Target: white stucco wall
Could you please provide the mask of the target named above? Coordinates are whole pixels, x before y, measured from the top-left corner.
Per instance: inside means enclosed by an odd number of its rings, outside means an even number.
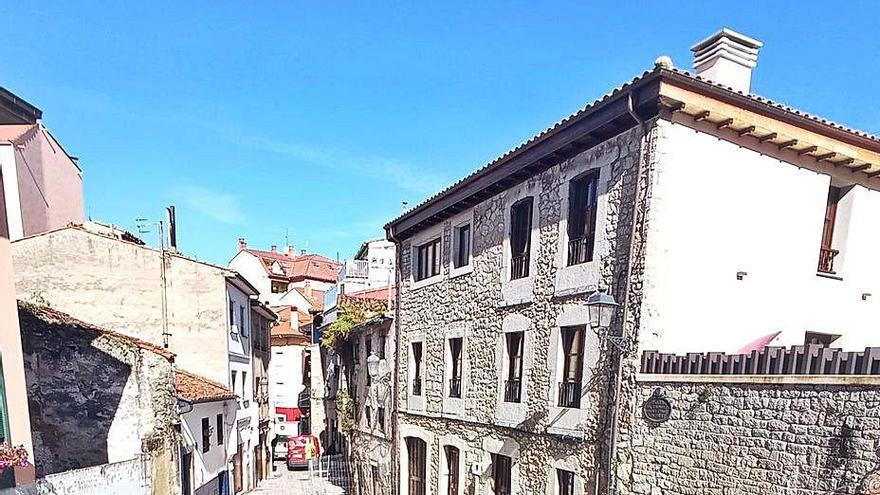
[[[852,203],[846,236],[836,233],[835,246],[843,250],[834,264],[840,279],[816,276],[828,187],[832,178],[678,124],[661,121],[662,137],[657,145],[658,161],[651,185],[641,337],[641,348],[673,352],[700,351],[733,351],[763,335],[782,330],[778,345],[802,344],[805,330],[844,334],[835,344],[851,350],[880,343],[875,333],[880,317],[880,261],[873,255],[880,243],[880,193],[858,185],[846,196]],[[855,181],[853,174],[846,172],[833,178],[836,187]],[[847,226],[845,207],[838,212],[838,229]],[[737,281],[739,271],[748,273]],[[874,294],[862,300],[863,293]]]
[[[234,427],[235,401],[217,401],[194,404],[192,411],[182,415],[181,430],[184,446],[192,452],[193,464],[193,490],[214,479],[220,473],[226,469],[229,456],[232,433]],[[202,418],[207,418],[210,424],[215,430],[211,436],[209,451],[202,453]],[[217,445],[216,418],[218,414],[223,414],[223,445]]]
[[[272,346],[272,358],[270,362],[270,394],[273,413],[275,407],[297,407],[298,395],[305,388],[302,384],[302,355],[305,348],[299,345],[286,345],[282,346]]]
[[[237,272],[259,291],[260,295],[260,301],[272,305],[276,305],[282,294],[273,294],[271,291],[271,283],[262,262],[254,255],[246,251],[239,251],[232,259],[229,263],[229,267]]]

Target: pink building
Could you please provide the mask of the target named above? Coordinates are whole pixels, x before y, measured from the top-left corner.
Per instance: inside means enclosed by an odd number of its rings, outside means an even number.
[[[13,240],[65,226],[72,222],[80,224],[83,220],[83,208],[82,175],[74,157],[70,156],[41,122],[43,112],[0,86],[0,232]]]

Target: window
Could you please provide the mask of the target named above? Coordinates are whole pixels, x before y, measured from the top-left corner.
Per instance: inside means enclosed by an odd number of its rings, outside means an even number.
[[[231,386],[233,394],[236,394],[237,386],[236,377],[237,379],[237,371],[232,370],[234,371],[231,371]]]
[[[246,400],[247,395],[246,390],[247,392],[247,372],[242,371],[242,378],[241,399]]]
[[[245,318],[245,310],[244,306],[239,306],[239,316],[240,314],[239,323],[239,332],[244,336],[246,336],[247,332],[246,333]]]
[[[567,229],[568,233],[568,266],[574,265],[592,261],[595,241],[597,190],[598,174],[594,172],[571,181],[569,188],[569,205]]]
[[[416,263],[415,280],[420,281],[440,274],[440,237],[433,240],[421,245],[416,248]]]
[[[830,186],[826,203],[826,207],[820,251],[820,255],[818,267],[819,272],[831,274],[835,274],[834,265],[834,259],[839,254],[839,250],[833,249],[832,244],[839,203],[842,195],[839,187]]]
[[[217,445],[223,445],[224,441],[223,414],[216,414],[216,427]]]
[[[454,242],[455,246],[454,251],[454,268],[460,268],[469,265],[471,250],[471,228],[469,223],[458,227],[454,229],[455,235]]]
[[[377,356],[381,359],[385,359],[386,337],[385,331],[379,334],[379,340],[377,352]]]
[[[575,495],[574,481],[575,477],[573,472],[561,469],[557,469],[558,495]]]
[[[448,479],[447,488],[447,495],[458,495],[459,477],[459,464],[460,460],[459,449],[448,445],[444,447],[446,459],[446,467]]]
[[[522,359],[523,349],[524,332],[510,332],[505,335],[506,339],[507,355],[507,379],[505,383],[504,394],[504,402],[520,402],[521,398]]]
[[[235,325],[234,318],[235,311],[234,310],[234,303],[230,298],[229,303],[229,323],[230,327],[234,326]]]
[[[559,386],[558,407],[578,408],[580,404],[584,345],[585,326],[561,327],[562,352],[563,356],[563,370]]]
[[[405,440],[407,448],[408,458],[408,495],[426,495],[426,444],[423,440],[413,437],[407,437]]]
[[[273,280],[271,283],[271,293],[283,293],[287,292],[287,283],[282,281],[277,281]]]
[[[511,495],[511,458],[500,454],[492,454],[492,476],[494,491],[494,495]]]
[[[365,335],[365,355],[368,360],[372,352],[372,335]],[[371,378],[369,372],[366,375],[366,385],[369,386],[371,385]]]
[[[379,431],[383,433],[385,432],[385,407],[377,407],[377,422]]]
[[[529,255],[531,236],[531,228],[533,199],[529,197],[516,202],[511,208],[511,225],[510,236],[511,258],[511,272],[510,279],[513,280],[523,278],[529,276]]]
[[[366,406],[365,407],[365,420],[366,426],[368,429],[372,428],[372,407],[368,405]]]
[[[202,418],[201,422],[202,430],[202,452],[205,453],[209,451],[210,447],[210,423],[209,418]]]
[[[412,345],[412,351],[414,367],[412,390],[412,395],[421,395],[422,392],[421,387],[422,348],[423,344],[422,342],[414,342]]]
[[[462,353],[462,346],[463,338],[449,338],[449,347],[451,362],[451,369],[449,385],[449,397],[460,398],[461,396],[461,377],[462,367],[461,363]]]

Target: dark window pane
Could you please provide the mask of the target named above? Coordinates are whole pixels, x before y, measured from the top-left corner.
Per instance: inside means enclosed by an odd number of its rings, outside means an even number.
[[[448,478],[448,486],[447,495],[458,495],[459,477],[459,451],[456,447],[449,446],[444,447],[446,455]]]
[[[426,491],[426,444],[423,440],[413,437],[407,437],[406,442],[408,457],[408,472],[409,470],[408,491],[408,495],[425,495]]]
[[[559,488],[559,495],[575,495],[574,480],[574,473],[570,471],[559,469],[557,469],[557,480]]]
[[[511,458],[509,457],[497,454],[492,454],[492,476],[495,495],[511,495]]]
[[[592,261],[595,241],[595,236],[597,201],[597,191],[598,173],[592,173],[570,182],[568,221],[568,236],[569,240],[568,253],[568,266]]]
[[[451,368],[449,390],[449,396],[459,398],[461,397],[461,380],[462,366],[461,362],[462,356],[462,345],[463,341],[461,337],[449,339],[449,346],[451,362]]]
[[[505,402],[520,402],[521,398],[522,376],[522,360],[524,332],[512,332],[506,334],[507,353],[508,359],[507,379],[505,383],[504,398]]]
[[[440,274],[440,239],[438,238],[416,248],[416,264],[415,281],[422,280]]]
[[[412,387],[412,391],[413,395],[421,395],[421,379],[422,373],[421,369],[422,365],[422,342],[414,342],[412,345],[412,349],[414,365],[414,371]]]
[[[530,197],[519,201],[511,207],[511,231],[510,235],[511,257],[511,280],[529,276],[529,255],[531,236],[531,227],[532,209],[533,199]]]
[[[455,266],[456,268],[468,265],[470,258],[470,246],[471,232],[470,225],[464,225],[456,229],[456,241],[457,249],[455,259]]]

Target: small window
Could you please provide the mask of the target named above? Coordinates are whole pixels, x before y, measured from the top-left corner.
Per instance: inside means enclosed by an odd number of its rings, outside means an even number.
[[[223,446],[224,440],[223,414],[217,414],[216,417],[216,427],[215,425],[216,430],[217,444]]]
[[[461,397],[462,348],[463,338],[449,338],[449,349],[451,362],[451,366],[449,386],[449,397],[457,398]]]
[[[585,326],[561,327],[561,335],[563,360],[563,370],[559,386],[558,407],[579,408],[582,388],[581,384],[582,376],[585,330]]]
[[[377,423],[379,431],[383,433],[385,432],[385,407],[377,407]]]
[[[377,352],[377,356],[381,359],[385,359],[386,336],[385,332],[379,333],[379,340]]]
[[[471,251],[471,228],[469,223],[455,228],[454,233],[455,236],[454,241],[454,268],[460,268],[468,265],[470,261]]]
[[[229,323],[230,327],[234,326],[235,324],[234,318],[235,312],[234,307],[234,303],[230,298],[229,303]]]
[[[507,362],[506,379],[504,389],[504,401],[517,403],[521,401],[522,372],[522,363],[524,332],[510,332],[505,335],[506,340]]]
[[[427,449],[427,444],[422,440],[415,437],[406,437],[405,440],[407,450],[408,464],[408,478],[407,482],[408,488],[407,495],[426,495],[427,471],[426,455]]]
[[[416,248],[415,263],[416,261],[415,280],[418,281],[423,280],[440,274],[440,237],[433,240],[421,245]]]
[[[241,394],[242,400],[246,400],[247,382],[247,372],[242,371],[242,385]]]
[[[458,495],[460,454],[459,449],[448,445],[444,447],[446,460],[446,468],[448,476],[447,495]]]
[[[372,495],[381,495],[381,479],[378,465],[371,465],[372,490]]]
[[[412,394],[418,396],[422,394],[421,374],[423,342],[414,342],[412,345],[412,352],[414,369],[413,371]]]
[[[575,477],[573,472],[561,469],[557,469],[558,495],[575,495],[575,489],[574,485]]]
[[[596,216],[597,204],[597,190],[598,174],[594,172],[577,179],[571,180],[569,188],[569,206],[567,227],[568,233],[568,266],[574,265],[592,261],[595,241]]]
[[[367,360],[369,357],[372,353],[372,335],[365,335],[365,354]],[[371,385],[371,378],[369,372],[366,375],[366,385],[369,386]]]
[[[287,282],[273,280],[271,283],[271,293],[283,293],[287,292]]]
[[[523,278],[529,276],[529,259],[531,239],[531,230],[533,198],[529,197],[516,202],[511,208],[511,222],[510,237],[511,259],[511,268],[510,279],[513,280]]]
[[[210,450],[210,423],[209,418],[202,418],[201,422],[202,430],[202,452],[205,453]]]
[[[494,491],[494,495],[511,495],[511,458],[500,454],[492,454],[492,476]]]
[[[369,430],[372,426],[372,407],[368,405],[366,406],[365,407],[365,420],[366,426]]]
[[[237,376],[237,371],[233,370],[232,372],[231,370],[231,386],[233,394],[235,394],[237,390],[237,380],[236,382]]]

